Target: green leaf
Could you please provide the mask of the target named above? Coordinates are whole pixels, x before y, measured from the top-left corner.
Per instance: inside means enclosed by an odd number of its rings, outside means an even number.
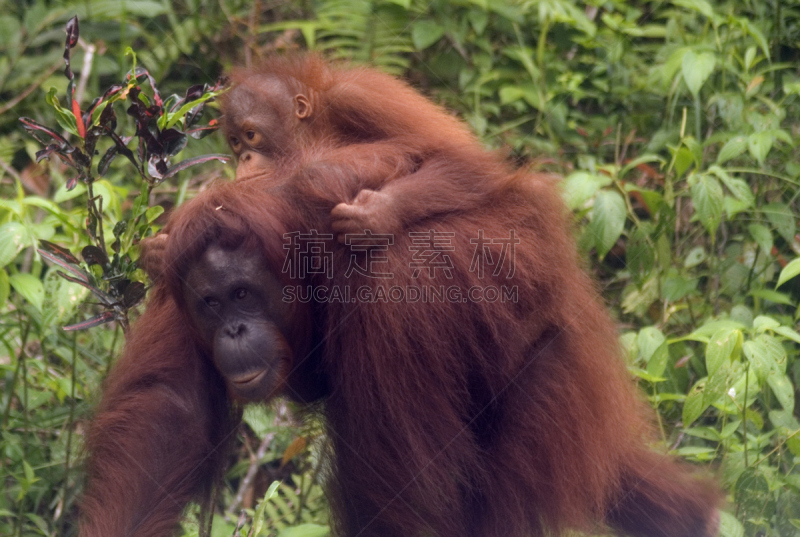
[[[647,363],[659,347],[667,340],[659,329],[653,326],[644,328],[637,334],[637,344],[639,351],[639,358]]]
[[[652,327],[646,327],[640,331],[637,337],[637,344],[639,351],[639,358],[647,364],[646,369],[648,374],[653,378],[660,378],[664,373],[669,356],[668,349],[668,344],[664,336],[659,329]]]
[[[708,406],[704,401],[703,393],[705,387],[706,379],[702,378],[692,388],[687,396],[682,413],[683,426],[687,427],[699,418]]]
[[[717,370],[725,363],[731,360],[737,348],[741,345],[743,338],[742,331],[735,329],[723,328],[715,333],[711,338],[706,348],[706,367],[708,376],[712,377]]]
[[[698,12],[709,18],[713,18],[713,10],[711,4],[706,0],[673,0],[672,2],[674,5]]]
[[[413,24],[411,35],[414,46],[419,51],[424,50],[438,41],[442,38],[445,32],[444,27],[430,20],[422,20]]]
[[[714,54],[707,52],[696,53],[691,50],[687,50],[682,61],[682,71],[683,77],[690,91],[696,99],[702,86],[714,70],[716,62]]]
[[[780,323],[776,320],[771,317],[764,315],[760,315],[753,319],[752,325],[757,334],[761,334],[767,330],[773,330],[779,327]]]
[[[676,274],[665,277],[662,284],[662,294],[664,299],[672,302],[680,300],[692,293],[696,290],[700,280],[696,278],[687,278],[681,275]]]
[[[164,208],[158,204],[147,209],[145,214],[145,218],[148,223],[152,223],[156,219],[162,214],[164,213]]]
[[[291,527],[289,527],[279,533],[279,537],[324,537],[330,534],[330,527],[309,523]]]
[[[795,403],[794,388],[792,383],[786,375],[772,370],[767,376],[767,382],[770,387],[783,408],[785,410],[790,412],[794,410]]]
[[[12,288],[21,296],[38,310],[41,312],[44,298],[44,288],[41,280],[30,274],[22,273],[12,275],[9,279]]]
[[[29,234],[23,225],[17,222],[8,222],[0,226],[0,269],[13,261],[21,250],[31,244],[31,239]]]
[[[745,537],[745,528],[735,516],[725,511],[719,511],[720,521],[719,537]]]
[[[772,131],[762,131],[751,134],[748,138],[748,148],[750,153],[758,162],[759,166],[763,166],[765,159],[772,147],[775,140],[775,133]]]
[[[786,353],[780,342],[775,337],[763,334],[754,340],[745,342],[743,346],[744,353],[756,374],[761,381],[767,379],[770,373],[777,373],[783,376],[786,366]]]
[[[748,139],[743,136],[737,136],[730,139],[724,144],[719,153],[716,160],[717,164],[721,164],[739,156],[748,148]]]
[[[800,334],[791,328],[787,326],[778,326],[773,329],[774,332],[780,335],[797,343],[800,343]]]
[[[702,246],[698,246],[689,251],[683,263],[685,268],[692,268],[699,265],[706,260],[707,256],[705,250]]]
[[[580,208],[590,199],[603,187],[611,184],[612,180],[610,177],[603,175],[590,173],[582,171],[578,171],[571,174],[564,179],[561,184],[562,190],[562,196],[569,208],[573,210]]]
[[[718,180],[713,176],[706,174],[693,175],[690,179],[691,187],[690,191],[695,210],[702,224],[711,235],[715,235],[721,220],[724,201],[724,196],[722,188]]]
[[[627,215],[624,199],[617,191],[600,191],[596,195],[592,211],[592,219],[588,230],[592,234],[599,258],[603,259],[613,246],[622,233]]]
[[[703,392],[703,403],[704,407],[717,403],[721,399],[727,396],[728,383],[728,379],[731,372],[731,366],[729,362],[725,360],[716,371],[714,375],[707,377]]]
[[[800,258],[795,258],[784,267],[781,271],[776,287],[777,288],[787,281],[799,275],[800,275]]]
[[[726,319],[709,321],[695,330],[690,334],[682,338],[678,338],[672,341],[679,341],[685,339],[704,342],[708,342],[713,335],[722,328],[734,328],[743,329],[746,327],[741,323]]]
[[[732,177],[722,168],[716,165],[712,165],[708,170],[719,178],[732,194],[739,200],[743,202],[746,208],[752,207],[755,203],[755,197],[748,183],[741,179]]]
[[[0,269],[0,308],[2,308],[6,303],[10,294],[10,284],[9,277],[7,273],[4,269]]]
[[[790,306],[794,305],[794,304],[790,296],[786,294],[766,289],[757,289],[749,292],[748,295],[770,301],[778,304],[782,304]]]
[[[674,166],[676,177],[681,177],[689,168],[692,164],[696,163],[694,154],[687,147],[680,147],[675,153]]]
[[[771,231],[765,226],[758,224],[748,224],[748,230],[751,236],[756,242],[764,253],[771,256],[773,241]]]
[[[767,218],[777,231],[789,244],[793,243],[796,230],[795,218],[793,212],[786,204],[777,202],[767,204],[762,207],[762,211]]]
[[[740,516],[744,516],[746,520],[764,515],[765,512],[770,513],[774,510],[774,503],[768,481],[758,469],[752,467],[746,469],[740,476],[733,488],[736,501],[740,510]]]
[[[666,341],[658,347],[649,360],[647,364],[647,372],[654,377],[662,377],[666,368],[669,358],[668,344]]]

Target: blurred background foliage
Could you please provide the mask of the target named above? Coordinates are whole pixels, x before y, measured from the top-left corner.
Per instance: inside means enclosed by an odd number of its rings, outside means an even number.
[[[797,399],[800,376],[797,324],[800,313],[800,240],[796,227],[800,174],[797,145],[800,136],[800,0],[306,0],[301,2],[217,0],[163,2],[146,0],[0,1],[0,480],[0,535],[76,535],[77,498],[81,487],[82,434],[104,377],[125,339],[115,322],[76,333],[61,329],[102,312],[85,288],[60,278],[35,250],[45,239],[78,255],[93,240],[86,232],[86,184],[66,189],[75,172],[55,158],[35,164],[35,153],[43,147],[21,129],[20,116],[56,127],[50,88],[64,101],[64,27],[70,17],[80,16],[81,39],[71,55],[78,103],[84,108],[131,69],[130,46],[164,95],[183,93],[190,84],[212,84],[233,64],[251,64],[271,52],[309,48],[334,58],[367,63],[401,76],[464,118],[489,147],[498,148],[519,166],[564,175],[564,198],[574,213],[580,247],[621,327],[621,344],[630,369],[659,415],[658,427],[668,448],[718,474],[729,496],[722,518],[722,536],[800,536],[800,425]],[[284,402],[248,409],[228,472],[216,498],[213,535],[322,536],[328,534],[326,505],[320,486],[326,444],[318,422],[297,423]],[[108,237],[142,208],[134,202],[146,185],[125,159],[118,159],[91,186],[102,199],[103,227]],[[145,206],[170,210],[214,180],[232,178],[232,167],[214,163],[179,173],[151,191]],[[220,135],[189,142],[178,158],[228,152]],[[135,261],[139,253],[133,240],[108,254]],[[187,513],[184,535],[198,535],[195,506]],[[120,108],[117,118],[132,136],[133,122]],[[157,208],[148,212],[156,229],[164,222]],[[128,276],[145,280],[131,265]]]

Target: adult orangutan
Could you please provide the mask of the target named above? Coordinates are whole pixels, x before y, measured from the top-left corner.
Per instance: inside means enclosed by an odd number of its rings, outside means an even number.
[[[718,490],[672,458],[652,451],[648,415],[618,355],[615,329],[578,264],[563,205],[550,179],[509,170],[444,113],[428,104],[400,82],[369,70],[337,71],[303,59],[236,76],[225,107],[228,136],[239,158],[238,181],[211,188],[183,206],[170,219],[162,250],[164,273],[107,383],[103,400],[87,435],[89,479],[83,501],[82,536],[130,535],[142,537],[169,535],[187,501],[202,496],[223,466],[223,447],[236,419],[229,401],[261,401],[281,393],[301,402],[319,401],[334,448],[329,493],[335,532],[345,536],[555,536],[570,528],[595,531],[607,525],[623,535],[646,537],[710,537],[716,534]],[[379,194],[359,203],[359,192],[374,189]],[[310,289],[319,300],[302,300],[303,289]],[[297,239],[312,241],[314,248],[298,246]]]

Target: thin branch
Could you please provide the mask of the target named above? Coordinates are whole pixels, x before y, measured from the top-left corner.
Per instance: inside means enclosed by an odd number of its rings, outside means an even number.
[[[54,65],[45,73],[21,93],[0,108],[0,115],[1,115],[11,109],[35,90],[41,86],[41,84],[61,67],[62,61],[60,61]]]
[[[250,463],[247,472],[240,485],[235,498],[228,508],[228,513],[233,515],[243,500],[245,494],[252,484],[257,472],[259,464],[264,457],[268,448],[275,436],[275,433],[268,433],[262,441],[255,455],[250,457]]]

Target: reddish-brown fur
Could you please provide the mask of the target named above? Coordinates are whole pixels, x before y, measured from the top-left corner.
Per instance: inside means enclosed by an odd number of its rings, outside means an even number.
[[[390,281],[344,273],[353,252],[331,238],[326,246],[333,252],[333,279],[317,274],[295,282],[283,273],[284,283],[352,287],[454,285],[458,287],[517,286],[518,302],[334,302],[312,305],[308,333],[318,353],[293,365],[322,373],[325,394],[323,411],[334,448],[329,495],[337,534],[348,536],[522,537],[558,534],[569,527],[595,531],[606,523],[623,534],[646,537],[709,537],[715,534],[718,493],[713,483],[698,478],[673,458],[652,451],[648,413],[619,358],[614,327],[577,260],[563,204],[550,178],[510,171],[467,135],[447,153],[460,183],[480,194],[458,211],[462,189],[448,190],[444,181],[429,192],[426,181],[414,183],[421,216],[405,220],[380,268],[394,273]],[[231,413],[224,399],[224,384],[194,341],[181,300],[181,277],[213,241],[252,240],[277,274],[285,259],[283,234],[289,231],[331,231],[330,211],[366,187],[347,171],[347,147],[333,166],[308,154],[274,169],[268,180],[251,179],[214,187],[186,204],[170,220],[164,260],[167,269],[107,384],[101,407],[89,430],[89,480],[83,503],[83,537],[168,535],[186,502],[200,495],[221,469],[221,448],[231,429]],[[452,277],[412,274],[409,231],[455,232]],[[374,121],[417,130],[414,144],[433,152],[443,148],[436,121],[393,112],[406,97],[375,91],[367,111]],[[470,270],[475,237],[507,238],[512,229],[518,239],[513,276],[488,270],[482,278]],[[279,77],[314,85],[313,76],[289,63]],[[287,396],[306,389],[307,375],[294,375],[283,388]],[[447,123],[452,138],[464,128]],[[377,82],[385,76],[359,70]],[[493,244],[492,253],[499,257],[502,245]],[[447,158],[432,161],[445,169]],[[354,162],[365,152],[358,146]],[[378,117],[384,103],[387,117]]]

